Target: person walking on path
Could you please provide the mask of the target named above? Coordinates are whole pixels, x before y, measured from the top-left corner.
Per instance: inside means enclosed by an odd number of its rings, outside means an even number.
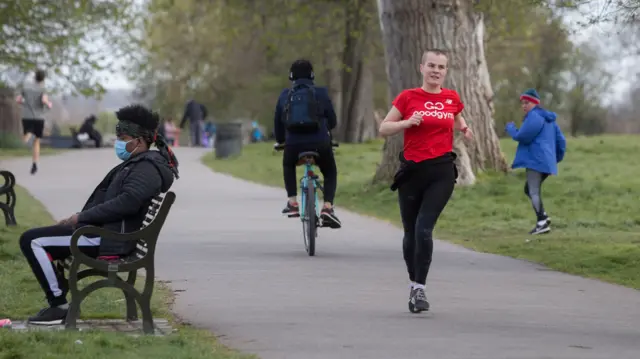
[[[526,168],[526,179],[524,191],[529,198],[536,215],[537,221],[535,226],[529,233],[534,235],[548,232],[551,230],[549,217],[544,208],[541,193],[541,185],[549,175],[557,175],[558,171],[557,164],[563,160],[566,149],[566,139],[556,121],[556,113],[543,109],[540,105],[540,97],[535,89],[528,89],[520,95],[521,106],[525,113],[523,124],[519,130],[513,122],[506,124],[506,131],[518,144],[516,154],[512,165],[512,169],[521,168]]]
[[[425,289],[426,280],[432,260],[433,246],[432,232],[439,217],[449,200],[454,188],[457,177],[457,170],[454,162],[457,156],[453,151],[454,128],[463,133],[465,139],[469,140],[474,137],[461,114],[464,106],[457,91],[441,87],[448,71],[448,58],[442,50],[425,50],[420,66],[422,77],[422,87],[404,90],[394,99],[392,107],[380,125],[379,132],[382,136],[389,136],[404,131],[404,150],[399,154],[400,168],[396,174],[391,189],[398,190],[400,212],[404,229],[403,254],[410,280],[409,311],[416,313],[428,310],[430,306],[426,298]]]
[[[44,85],[46,74],[44,70],[36,70],[35,75],[35,82],[25,84],[16,98],[16,102],[22,105],[22,111],[23,141],[27,144],[33,135],[34,137],[32,144],[32,155],[33,161],[32,163],[31,174],[35,174],[38,169],[37,164],[39,160],[40,148],[40,139],[42,138],[45,123],[44,114],[45,110],[52,108],[52,103],[45,92]]]
[[[198,147],[202,145],[201,141],[204,124],[204,120],[207,116],[208,112],[205,106],[199,103],[194,100],[190,100],[186,105],[184,114],[181,122],[179,126],[181,130],[185,125],[188,119],[190,123],[190,146]]]

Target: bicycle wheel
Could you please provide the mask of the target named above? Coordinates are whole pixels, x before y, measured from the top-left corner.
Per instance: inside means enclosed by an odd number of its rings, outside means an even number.
[[[315,183],[312,179],[308,179],[304,195],[305,196],[304,203],[304,210],[305,214],[302,219],[303,225],[303,233],[305,244],[305,248],[309,256],[314,256],[315,252],[315,240],[317,236],[317,219],[316,212]]]

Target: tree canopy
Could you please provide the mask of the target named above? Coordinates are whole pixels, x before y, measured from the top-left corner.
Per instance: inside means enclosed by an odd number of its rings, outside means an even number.
[[[0,0],[0,21],[3,25],[0,34],[0,64],[5,74],[4,82],[16,82],[18,74],[23,75],[37,68],[42,68],[48,71],[56,85],[85,94],[99,93],[105,90],[96,75],[100,70],[113,69],[114,62],[128,47],[129,41],[124,41],[134,28],[137,9],[137,5],[131,1],[125,0],[58,0],[54,1],[38,0]]]

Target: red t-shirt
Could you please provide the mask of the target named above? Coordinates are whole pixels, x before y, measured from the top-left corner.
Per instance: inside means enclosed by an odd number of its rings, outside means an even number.
[[[458,93],[454,90],[443,88],[439,94],[429,93],[420,88],[403,90],[394,100],[393,104],[400,112],[403,120],[409,119],[415,112],[419,112],[422,116],[423,121],[420,125],[404,129],[404,157],[408,160],[418,162],[442,156],[453,151],[454,127],[454,117],[463,110],[464,105],[461,101]]]

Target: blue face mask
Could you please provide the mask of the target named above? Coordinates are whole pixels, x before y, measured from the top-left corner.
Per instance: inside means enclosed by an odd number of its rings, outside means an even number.
[[[125,161],[129,159],[132,154],[132,152],[128,152],[126,148],[126,145],[133,140],[128,141],[116,140],[114,146],[116,154],[117,157],[123,161]]]

